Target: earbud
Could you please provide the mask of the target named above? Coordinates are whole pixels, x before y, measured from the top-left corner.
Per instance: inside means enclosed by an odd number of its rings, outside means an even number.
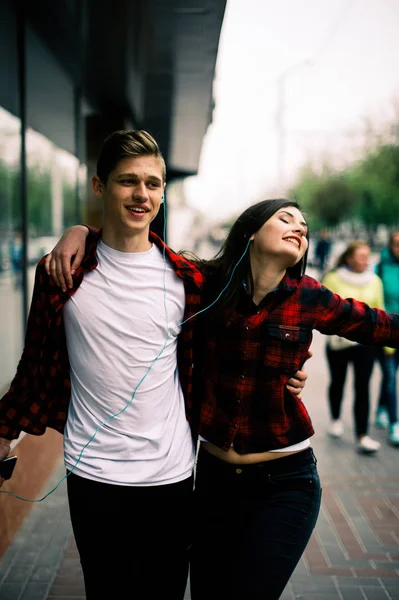
[[[164,202],[164,195],[162,195],[161,200],[161,202]]]

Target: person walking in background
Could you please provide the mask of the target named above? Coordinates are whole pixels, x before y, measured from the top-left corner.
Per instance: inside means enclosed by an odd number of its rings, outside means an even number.
[[[398,349],[391,349],[388,351],[384,349],[378,349],[377,355],[380,362],[382,373],[382,378],[375,423],[377,427],[388,428],[388,439],[392,445],[399,447],[399,430],[397,400],[397,373],[399,362],[399,353]],[[382,250],[379,262],[376,267],[376,272],[381,279],[383,287],[385,308],[388,312],[399,313],[399,231],[395,230],[390,235],[388,246]]]
[[[324,229],[320,231],[320,236],[316,244],[315,252],[316,262],[319,269],[319,275],[323,276],[324,273],[327,266],[328,259],[330,255],[331,249],[331,241],[327,231],[328,230]]]
[[[329,407],[332,420],[329,430],[330,437],[340,438],[344,431],[342,422],[340,418],[345,381],[349,364],[353,364],[354,372],[354,414],[355,430],[358,451],[365,453],[374,453],[380,449],[380,443],[368,436],[370,398],[369,385],[376,354],[376,349],[332,334],[328,339],[326,347],[326,353],[330,374],[330,382],[328,392]],[[322,282],[326,286],[333,291],[343,297],[351,297],[366,303],[373,308],[384,309],[382,281],[374,272],[369,269],[370,253],[370,248],[365,241],[352,241],[338,259],[335,269],[327,273]]]

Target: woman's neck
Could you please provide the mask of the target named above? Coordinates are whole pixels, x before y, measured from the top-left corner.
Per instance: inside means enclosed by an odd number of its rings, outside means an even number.
[[[253,300],[256,305],[260,304],[263,298],[277,287],[283,278],[286,272],[286,269],[271,263],[262,261],[251,255],[251,266],[253,281]]]

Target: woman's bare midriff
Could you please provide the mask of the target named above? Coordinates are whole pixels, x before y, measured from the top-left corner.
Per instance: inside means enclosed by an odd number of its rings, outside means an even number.
[[[238,454],[232,447],[227,452],[221,449],[209,442],[201,442],[201,447],[214,456],[225,462],[235,464],[254,464],[271,460],[275,460],[296,453],[303,451],[301,450],[282,452],[264,452],[260,453]]]

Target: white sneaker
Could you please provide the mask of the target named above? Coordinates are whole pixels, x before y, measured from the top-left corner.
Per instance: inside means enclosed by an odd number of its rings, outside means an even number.
[[[367,454],[371,454],[374,453],[380,449],[381,445],[378,441],[374,440],[368,436],[366,436],[368,435],[364,436],[359,440],[358,441],[357,446],[357,450],[361,453]]]
[[[344,431],[343,425],[341,421],[338,419],[332,421],[329,428],[328,433],[331,437],[338,439],[339,438],[343,435]]]

